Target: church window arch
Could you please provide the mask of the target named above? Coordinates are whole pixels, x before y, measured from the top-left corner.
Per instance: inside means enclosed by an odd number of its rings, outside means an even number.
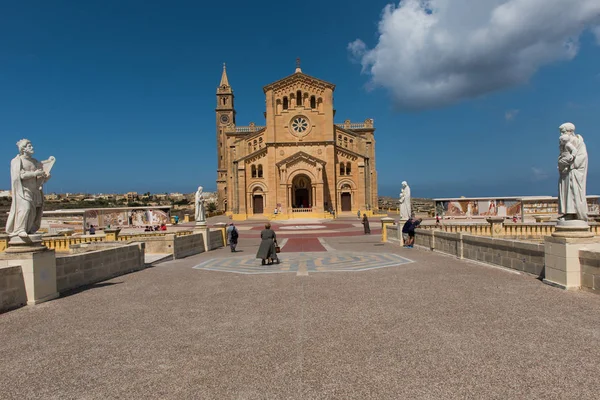
[[[353,145],[353,141],[351,138],[349,141],[349,145],[352,150],[354,149]]]
[[[222,103],[223,105],[227,105],[227,99],[226,97],[222,97]]]
[[[344,147],[347,148],[348,148],[348,138],[346,137],[344,137]]]
[[[263,176],[263,168],[262,164],[259,164],[258,167],[258,178],[262,178]]]
[[[346,167],[346,175],[351,175],[351,163],[349,162],[347,162]]]
[[[288,98],[289,97],[285,96],[283,98],[283,110],[287,110],[289,107],[289,103]]]
[[[297,102],[297,106],[301,106],[302,104],[302,93],[299,89],[296,94]]]
[[[345,174],[345,166],[343,162],[341,162],[340,165],[340,176],[346,175]]]
[[[263,139],[264,138],[260,137],[258,143],[258,147],[261,148],[262,148],[263,143]]]
[[[323,112],[323,99],[319,97],[317,100],[317,108],[319,112]]]
[[[255,152],[257,149],[257,141],[256,138],[253,142],[253,148]]]
[[[248,142],[248,152],[250,153],[252,150],[252,143],[250,142]]]
[[[342,144],[342,136],[340,135],[338,135],[338,145],[341,146]]]
[[[256,178],[257,176],[257,170],[255,165],[252,165],[251,168],[251,174],[252,178]]]
[[[316,98],[314,95],[310,97],[310,107],[311,109],[315,109],[316,107]]]

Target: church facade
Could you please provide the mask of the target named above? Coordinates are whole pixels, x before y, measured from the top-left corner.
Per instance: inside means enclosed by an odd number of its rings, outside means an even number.
[[[271,218],[285,218],[330,217],[333,210],[336,215],[374,210],[378,204],[374,128],[372,118],[360,123],[345,122],[336,124],[333,97],[335,85],[302,73],[298,62],[295,73],[262,88],[266,99],[265,125],[249,124],[245,126],[237,125],[233,91],[224,65],[220,84],[216,92],[217,179],[218,207],[238,221],[259,215]]]

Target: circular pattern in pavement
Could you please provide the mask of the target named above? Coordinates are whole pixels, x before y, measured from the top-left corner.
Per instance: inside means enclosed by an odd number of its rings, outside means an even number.
[[[280,253],[280,264],[264,265],[254,255],[248,256],[235,256],[224,258],[209,259],[194,267],[194,269],[226,272],[244,274],[254,274],[287,273],[291,272],[298,273],[304,272],[308,273],[321,272],[358,271],[398,266],[414,262],[413,261],[392,253],[367,253],[330,251],[319,253],[308,252],[304,253]]]

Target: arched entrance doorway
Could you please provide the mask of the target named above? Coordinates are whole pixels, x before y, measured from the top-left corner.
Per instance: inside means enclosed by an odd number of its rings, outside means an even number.
[[[292,208],[310,208],[313,204],[311,179],[307,176],[303,174],[294,177],[292,183]]]
[[[352,205],[351,188],[349,184],[344,184],[341,188],[340,200],[341,202],[341,211],[344,212],[348,212],[352,211]]]
[[[263,214],[264,210],[264,196],[262,190],[261,190],[257,188],[253,193],[252,198],[253,215],[254,214]]]

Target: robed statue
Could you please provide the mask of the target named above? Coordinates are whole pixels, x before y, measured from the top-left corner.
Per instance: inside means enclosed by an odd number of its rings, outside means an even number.
[[[559,127],[560,132],[558,166],[559,173],[558,194],[558,212],[563,215],[558,219],[563,220],[578,220],[587,221],[588,208],[586,198],[586,184],[588,165],[588,158],[586,146],[582,136],[575,133],[575,126],[571,123],[565,123]]]
[[[405,180],[402,183],[402,189],[400,195],[399,201],[400,217],[402,219],[407,219],[411,218],[412,214],[411,205],[411,197],[410,188]]]
[[[205,200],[203,194],[203,187],[199,186],[197,191],[195,195],[195,219],[197,223],[200,222],[204,222],[206,221],[205,210]]]
[[[54,156],[41,162],[33,158],[34,150],[31,142],[25,138],[16,143],[20,153],[11,162],[10,170],[12,203],[6,227],[6,231],[10,237],[17,237],[26,238],[40,229],[44,202],[43,184],[50,179],[50,171],[55,161]]]

